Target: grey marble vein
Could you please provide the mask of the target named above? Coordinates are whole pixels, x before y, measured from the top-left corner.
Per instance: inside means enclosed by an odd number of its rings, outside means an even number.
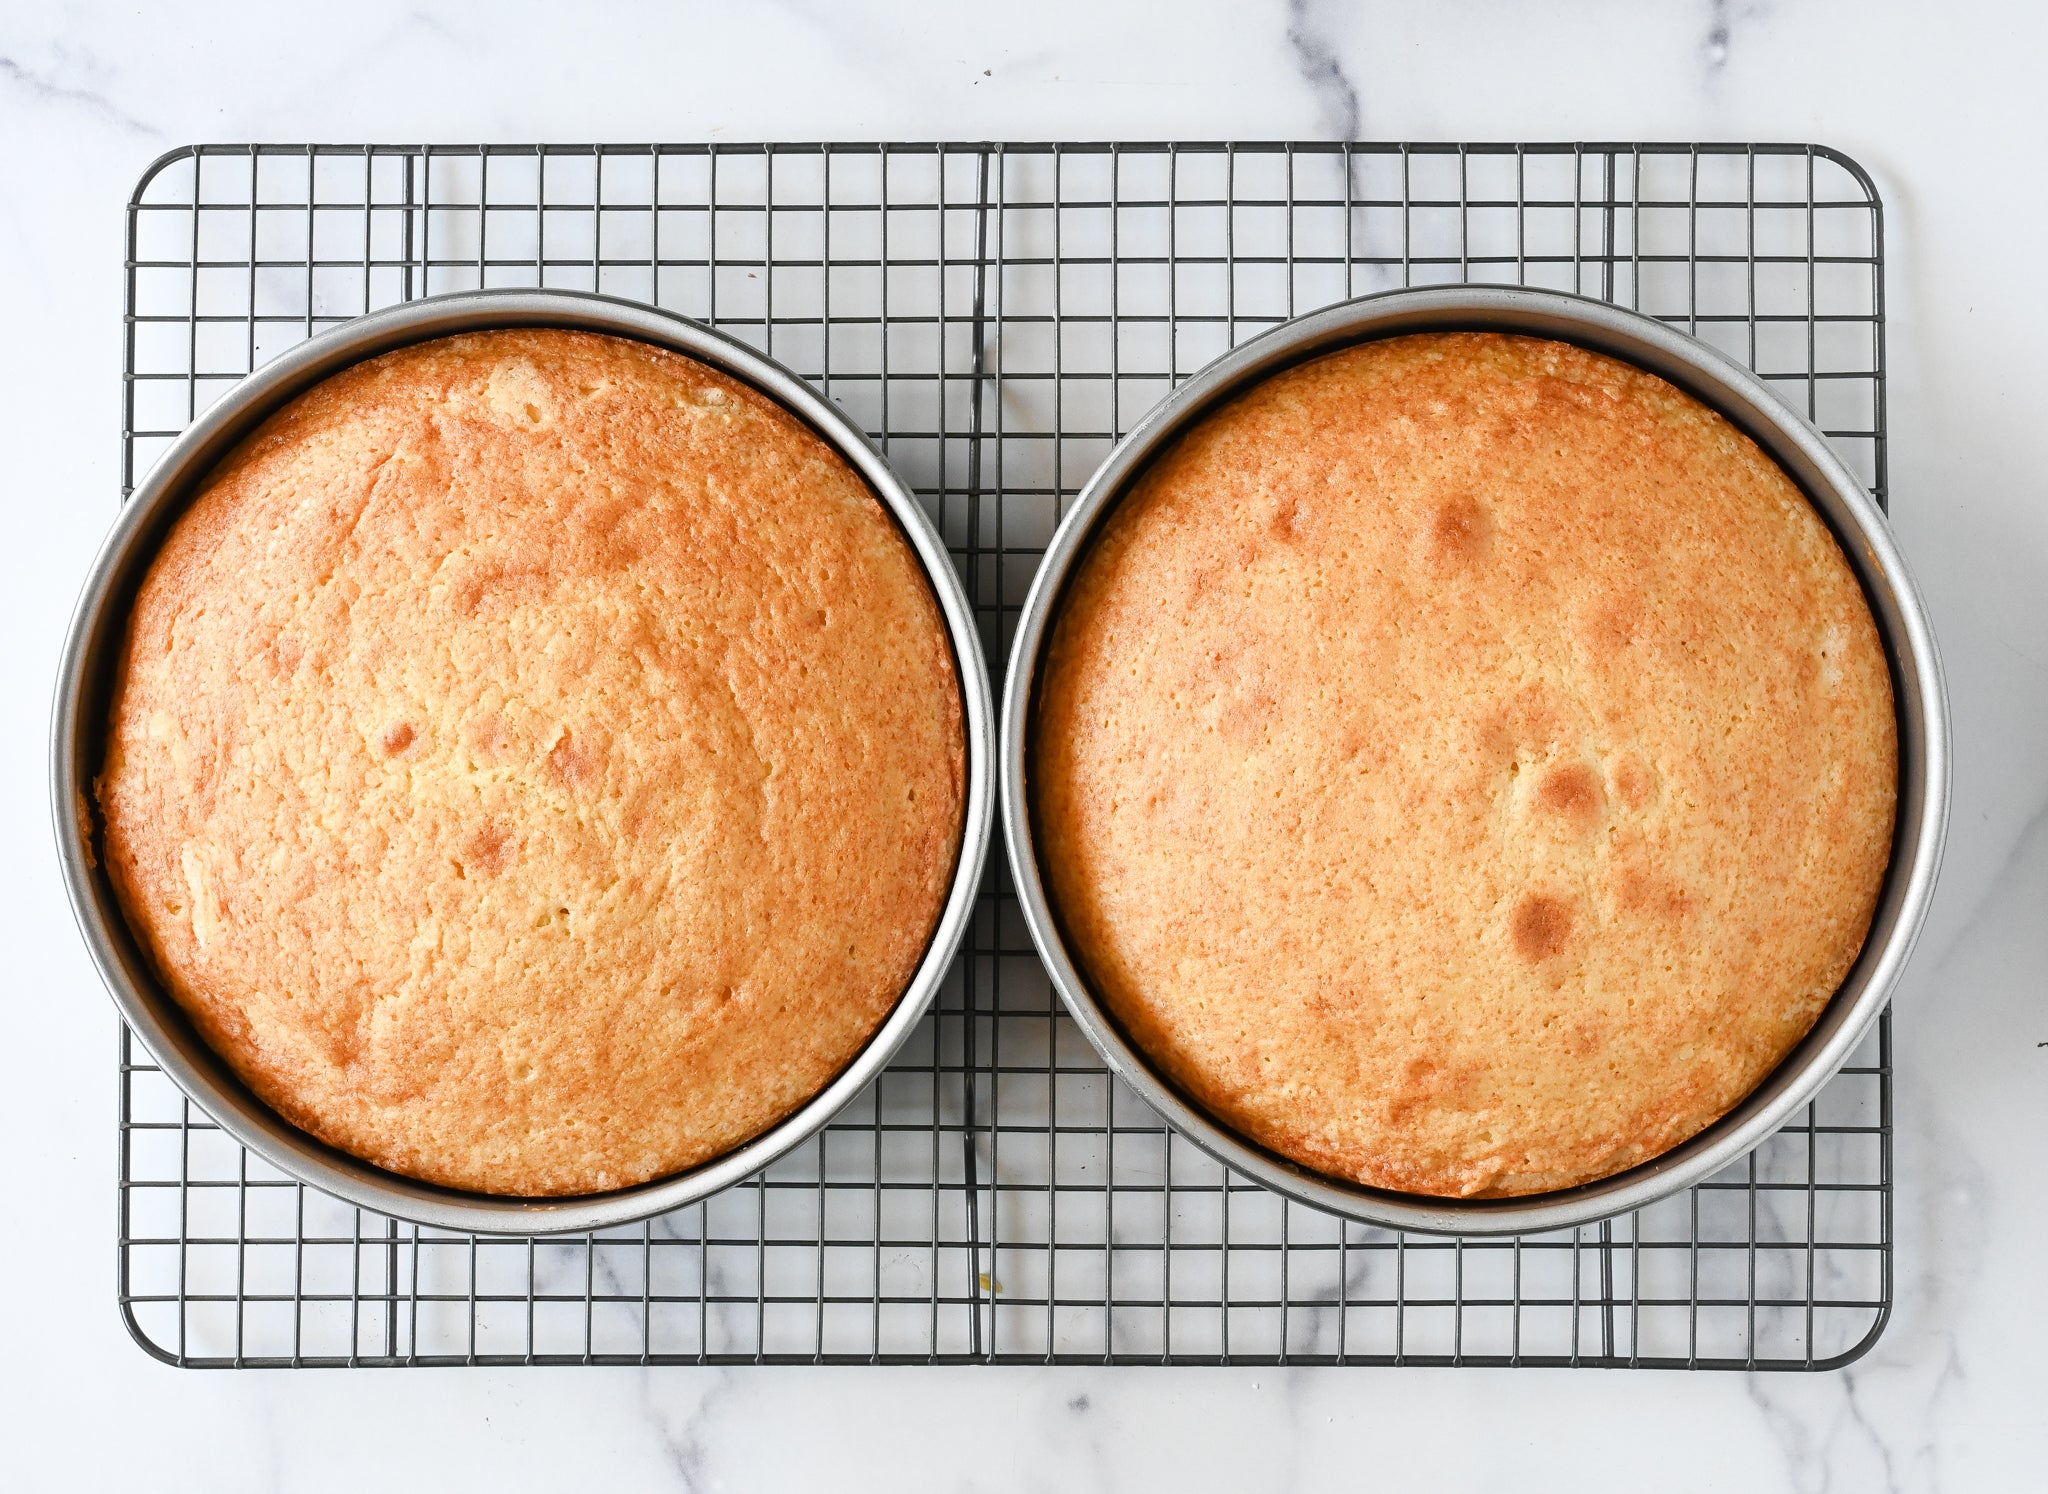
[[[70,82],[52,74],[29,66],[12,56],[0,55],[0,83],[38,103],[68,106],[81,110],[128,133],[143,136],[158,136],[162,133],[151,125],[127,113],[99,91]]]
[[[1738,30],[1751,22],[1767,18],[1770,7],[1761,3],[1738,4],[1736,0],[1708,0],[1707,28],[1699,44],[1699,51],[1704,67],[1704,80],[1709,89],[1721,81],[1735,55]]]
[[[1725,69],[1729,59],[1731,35],[1729,0],[1710,0],[1709,9],[1710,19],[1703,50],[1707,68],[1710,75],[1719,73]]]
[[[1360,93],[1346,73],[1320,15],[1321,7],[1306,0],[1288,0],[1286,38],[1300,76],[1306,82],[1316,102],[1319,128],[1326,137],[1345,141],[1358,140],[1363,123]]]
[[[717,1421],[717,1408],[739,1391],[739,1381],[732,1369],[718,1369],[715,1381],[699,1398],[679,1426],[672,1425],[657,1392],[671,1381],[653,1369],[643,1368],[638,1374],[641,1402],[646,1421],[658,1440],[669,1468],[674,1472],[677,1487],[692,1494],[718,1486],[706,1476],[711,1449],[708,1443]]]
[[[1939,1484],[1903,1481],[1898,1427],[1881,1425],[1855,1370],[1844,1370],[1835,1381],[1819,1382],[1820,1396],[1813,1396],[1810,1386],[1771,1375],[1747,1376],[1747,1393],[1782,1451],[1789,1486],[1799,1494],[1831,1494],[1838,1489],[1883,1491],[1887,1494],[1903,1494],[1908,1488],[1935,1489]]]
[[[1090,1488],[1107,1492],[1115,1487],[1115,1477],[1110,1455],[1118,1420],[1110,1408],[1097,1406],[1095,1396],[1084,1387],[1058,1404],[1064,1414],[1053,1419],[1057,1429],[1051,1435],[1069,1455],[1077,1454],[1087,1473],[1085,1479],[1068,1479],[1067,1488]],[[1092,1376],[1083,1385],[1095,1383]]]

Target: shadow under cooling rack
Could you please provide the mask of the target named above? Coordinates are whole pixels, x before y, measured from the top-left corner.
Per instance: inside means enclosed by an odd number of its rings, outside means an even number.
[[[197,413],[247,371],[318,330],[399,300],[481,285],[546,285],[627,295],[717,324],[807,376],[868,429],[937,520],[974,598],[992,668],[998,671],[1027,586],[1064,507],[1121,433],[1179,381],[1246,336],[1320,304],[1404,285],[1486,280],[1576,291],[1633,306],[1700,336],[1755,369],[1820,426],[1883,502],[1885,479],[1882,210],[1864,173],[1827,149],[1800,145],[1177,145],[198,146],[152,166],[129,208],[123,492]],[[703,1203],[625,1230],[531,1241],[449,1234],[367,1214],[296,1184],[245,1153],[177,1091],[124,1030],[120,1050],[120,1301],[138,1341],[161,1358],[192,1366],[496,1363],[909,1362],[1367,1363],[1823,1368],[1853,1360],[1883,1331],[1891,1286],[1890,1018],[1804,1113],[1747,1159],[1689,1193],[1598,1226],[1514,1240],[1457,1241],[1367,1229],[1286,1202],[1203,1157],[1112,1080],[1053,997],[996,856],[971,935],[936,1003],[902,1056],[832,1127],[755,1178]]]

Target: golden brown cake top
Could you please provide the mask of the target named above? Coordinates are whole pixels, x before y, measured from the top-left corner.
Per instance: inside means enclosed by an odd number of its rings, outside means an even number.
[[[170,532],[135,601],[98,789],[108,866],[126,913],[171,992],[251,1090],[299,1126],[386,1169],[465,1189],[530,1196],[598,1192],[669,1174],[733,1148],[801,1105],[853,1057],[897,1001],[923,954],[956,865],[965,753],[954,662],[930,588],[909,546],[860,477],[803,423],[751,389],[688,358],[623,339],[532,329],[469,335],[414,346],[346,370],[293,402],[227,458]]]
[[[1330,1174],[1409,1193],[1470,1196],[1544,1192],[1608,1175],[1658,1155],[1727,1112],[1804,1036],[1860,951],[1889,858],[1897,772],[1888,668],[1865,600],[1830,534],[1790,479],[1725,420],[1653,375],[1563,343],[1477,333],[1409,336],[1336,353],[1266,380],[1179,439],[1111,516],[1062,600],[1035,707],[1028,785],[1051,896],[1088,979],[1136,1044],[1195,1101],[1251,1140]]]

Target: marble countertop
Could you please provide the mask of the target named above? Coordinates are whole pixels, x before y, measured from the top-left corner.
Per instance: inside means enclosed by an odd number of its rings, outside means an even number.
[[[2037,382],[2048,295],[2013,268],[2048,238],[2048,124],[2035,65],[2048,43],[2048,13],[1978,0],[1933,15],[1905,3],[1464,3],[1453,6],[1049,3],[987,12],[898,5],[465,6],[364,1],[315,22],[284,7],[214,4],[187,16],[100,4],[8,8],[0,24],[0,267],[13,287],[0,373],[11,429],[0,665],[0,812],[12,1001],[0,1124],[18,1145],[1,1231],[0,1429],[23,1487],[293,1490],[353,1487],[377,1478],[424,1486],[967,1489],[1353,1486],[1364,1482],[1483,1489],[1601,1484],[1756,1490],[2015,1488],[2037,1484],[2048,1457],[2042,1138],[2048,1126],[2048,623],[2048,436]],[[1941,895],[1896,1005],[1898,1308],[1882,1341],[1849,1371],[1813,1376],[1569,1372],[1045,1369],[188,1373],[159,1367],[129,1342],[114,1307],[113,1023],[58,890],[43,790],[46,708],[63,617],[117,497],[123,204],[150,159],[190,140],[1329,138],[1792,140],[1839,146],[1871,169],[1887,202],[1893,522],[1929,599],[1948,667],[1955,722],[1955,807]]]

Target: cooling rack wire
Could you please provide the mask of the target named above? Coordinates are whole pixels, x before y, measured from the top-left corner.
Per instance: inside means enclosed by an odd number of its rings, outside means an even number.
[[[188,147],[165,156],[139,183],[128,216],[123,492],[181,429],[239,376],[320,329],[402,299],[477,286],[552,286],[634,297],[713,323],[794,367],[863,423],[927,504],[967,581],[996,676],[1033,571],[1065,505],[1124,430],[1180,380],[1246,336],[1320,304],[1398,286],[1489,280],[1600,295],[1667,320],[1752,366],[1821,427],[1882,502],[1886,493],[1882,207],[1864,172],[1836,152],[1804,145],[1209,144]],[[894,1065],[825,1132],[743,1185],[645,1224],[586,1236],[521,1241],[456,1234],[377,1217],[294,1183],[244,1151],[178,1092],[125,1029],[119,1039],[119,1293],[130,1330],[151,1354],[188,1366],[780,1362],[1061,1362],[1546,1365],[1817,1369],[1852,1361],[1883,1331],[1893,1289],[1890,1017],[1800,1117],[1747,1158],[1689,1193],[1597,1226],[1503,1241],[1418,1237],[1336,1221],[1237,1178],[1166,1129],[1108,1074],[1051,994],[996,853],[971,933],[933,1009]]]

